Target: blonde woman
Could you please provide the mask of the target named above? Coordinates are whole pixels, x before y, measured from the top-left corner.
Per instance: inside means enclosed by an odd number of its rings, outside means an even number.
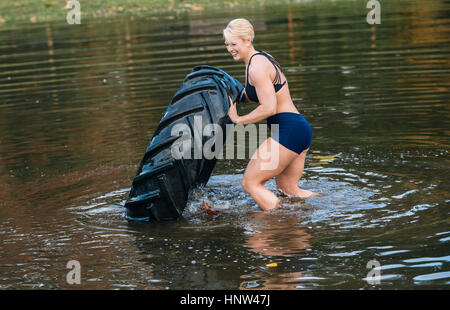
[[[228,115],[233,123],[246,125],[267,119],[268,125],[278,124],[278,138],[274,134],[261,144],[256,151],[259,156],[253,156],[246,169],[243,178],[242,185],[245,190],[263,210],[270,210],[276,208],[279,203],[278,197],[263,185],[275,176],[278,189],[283,193],[304,198],[315,196],[313,192],[299,188],[298,183],[303,173],[306,155],[312,140],[312,131],[311,127],[304,117],[297,110],[291,99],[288,84],[280,65],[272,56],[265,52],[256,50],[253,45],[254,31],[252,24],[246,19],[239,18],[231,21],[223,31],[226,48],[235,61],[243,61],[246,66],[246,80],[244,98],[259,103],[257,107],[247,115],[240,116],[237,114],[236,103],[230,102]],[[277,155],[275,162],[279,163],[272,169],[264,168],[264,162]],[[270,151],[276,148],[277,152]]]

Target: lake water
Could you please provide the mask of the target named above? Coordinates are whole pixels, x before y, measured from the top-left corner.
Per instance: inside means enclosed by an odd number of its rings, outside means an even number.
[[[0,289],[411,289],[448,289],[450,281],[449,169],[450,97],[450,22],[448,1],[383,1],[381,24],[370,25],[365,21],[368,10],[364,1],[322,1],[215,11],[201,11],[83,20],[81,25],[69,25],[65,23],[31,24],[19,29],[0,29]],[[142,156],[169,102],[184,77],[197,64],[209,64],[219,67],[244,83],[244,63],[235,63],[226,51],[221,34],[228,21],[237,17],[246,17],[253,21],[256,29],[255,47],[269,52],[279,60],[288,79],[294,103],[313,128],[314,137],[300,186],[327,195],[304,200],[284,198],[280,209],[270,212],[261,212],[239,184],[248,159],[219,161],[206,187],[193,192],[183,217],[177,221],[158,223],[134,223],[126,221],[123,207]],[[68,284],[66,280],[69,260],[77,260],[81,266],[81,284]],[[203,200],[221,212],[217,216],[207,215],[200,205]],[[255,104],[240,107],[241,115],[252,110]],[[271,179],[266,186],[275,191],[275,183]],[[378,284],[371,281],[373,274],[380,276]]]

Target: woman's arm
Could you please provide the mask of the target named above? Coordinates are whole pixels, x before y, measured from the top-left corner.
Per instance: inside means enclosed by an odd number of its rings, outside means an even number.
[[[256,123],[263,120],[276,113],[276,95],[269,72],[270,72],[270,63],[262,57],[254,57],[253,61],[254,61],[253,65],[249,72],[249,77],[251,77],[252,83],[254,85],[259,101],[259,106],[247,115],[238,116],[235,104],[230,102],[229,116],[232,121],[237,124],[244,124]]]

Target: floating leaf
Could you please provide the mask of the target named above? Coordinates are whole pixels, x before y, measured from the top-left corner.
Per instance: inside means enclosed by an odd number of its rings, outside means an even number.
[[[314,155],[313,158],[319,160],[318,162],[310,163],[313,164],[327,164],[333,161],[337,158],[338,155]]]

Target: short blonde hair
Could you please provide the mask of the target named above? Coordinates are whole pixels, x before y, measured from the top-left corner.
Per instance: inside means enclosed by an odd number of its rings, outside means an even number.
[[[254,36],[254,29],[251,23],[246,19],[242,18],[238,18],[233,20],[229,22],[227,26],[223,31],[223,36],[225,41],[227,41],[230,36],[235,36],[242,39],[248,39],[252,42],[253,42]]]

